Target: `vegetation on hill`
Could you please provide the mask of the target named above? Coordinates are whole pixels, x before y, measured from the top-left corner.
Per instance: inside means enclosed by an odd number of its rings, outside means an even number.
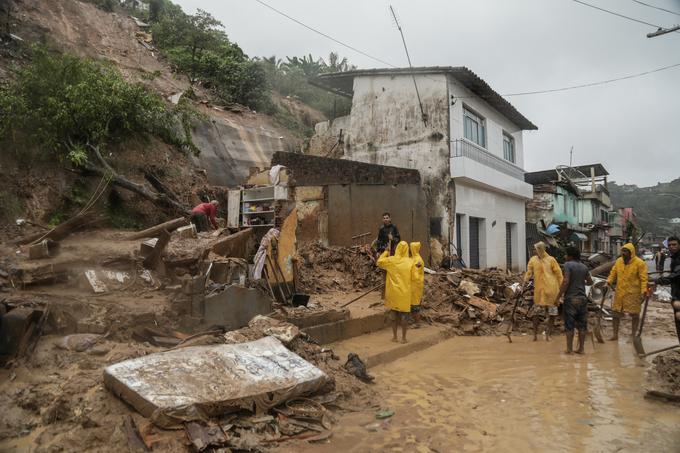
[[[661,183],[651,187],[639,187],[635,185],[618,185],[611,181],[608,186],[613,204],[617,207],[633,207],[638,223],[644,232],[662,235],[676,234],[680,233],[680,225],[670,223],[670,219],[680,218],[680,177],[668,183]]]
[[[136,137],[156,136],[180,148],[196,150],[187,128],[180,127],[182,122],[190,122],[195,113],[185,101],[172,108],[157,94],[140,85],[126,82],[114,67],[67,54],[54,54],[42,49],[34,49],[31,62],[17,71],[14,81],[0,88],[0,144],[8,152],[13,152],[19,160],[27,158],[32,151],[85,174],[96,174],[105,177],[115,184],[156,201],[161,201],[158,195],[118,174],[109,161],[113,157],[114,145]],[[181,209],[179,205],[168,199],[167,203]]]

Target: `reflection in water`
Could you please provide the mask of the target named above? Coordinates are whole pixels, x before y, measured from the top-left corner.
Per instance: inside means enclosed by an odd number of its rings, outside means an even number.
[[[382,395],[381,406],[396,409],[396,414],[392,420],[376,429],[372,410],[343,416],[329,445],[304,447],[298,451],[528,451],[644,451],[667,452],[680,451],[680,410],[674,405],[643,399],[645,363],[636,358],[631,344],[626,342],[587,345],[585,356],[563,354],[563,337],[557,337],[551,342],[532,342],[525,336],[510,344],[502,337],[457,337],[422,352],[411,355],[396,362],[373,370]],[[650,350],[668,343],[649,340],[644,346]]]

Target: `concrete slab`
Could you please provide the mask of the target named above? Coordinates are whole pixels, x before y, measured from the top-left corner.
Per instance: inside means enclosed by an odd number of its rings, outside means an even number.
[[[357,353],[369,369],[378,365],[389,363],[410,354],[423,350],[441,342],[454,335],[452,331],[443,327],[435,326],[428,326],[418,329],[410,329],[407,333],[408,343],[404,344],[392,342],[392,329],[384,329],[380,331],[338,342],[329,345],[338,356],[344,361],[350,352]]]
[[[233,330],[246,326],[251,319],[258,315],[265,315],[271,313],[272,309],[272,302],[270,298],[257,289],[244,287],[237,285],[230,285],[221,292],[212,295],[206,296],[203,303],[204,310],[203,317],[206,324],[223,326],[228,330]]]
[[[387,314],[383,312],[379,312],[359,317],[351,318],[304,328],[303,331],[309,335],[320,344],[328,344],[348,339],[380,330],[388,326],[389,320]]]

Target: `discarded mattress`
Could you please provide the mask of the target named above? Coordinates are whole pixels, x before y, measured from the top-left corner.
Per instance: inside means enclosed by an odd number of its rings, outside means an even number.
[[[209,417],[241,409],[247,409],[257,412],[266,410],[294,397],[315,392],[325,386],[329,379],[325,373],[286,348],[276,338],[266,337],[249,343],[189,347],[157,353],[111,365],[104,370],[104,384],[110,390],[160,427],[170,428],[191,420],[205,420]]]

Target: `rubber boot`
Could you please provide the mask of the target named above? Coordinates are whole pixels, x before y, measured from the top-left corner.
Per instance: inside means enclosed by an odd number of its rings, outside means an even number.
[[[610,337],[610,341],[614,341],[618,340],[619,327],[620,323],[620,318],[615,316],[614,318],[613,316],[613,334],[611,338]]]

